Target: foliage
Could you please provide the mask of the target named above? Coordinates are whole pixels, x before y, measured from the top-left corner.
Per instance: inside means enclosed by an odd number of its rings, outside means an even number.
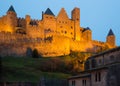
[[[69,77],[71,75],[67,74],[58,72],[52,72],[54,68],[54,66],[51,70],[50,72],[47,68],[45,68],[47,69],[43,71],[42,69],[41,71],[41,67],[45,67],[43,66],[47,67],[48,66],[48,69],[50,67],[49,64],[46,64],[49,60],[50,62],[51,60],[51,58],[37,58],[39,59],[32,58],[28,57],[30,58],[24,57],[19,58],[13,57],[5,57],[2,59],[3,69],[4,67],[3,72],[4,70],[3,75],[3,80],[6,81],[28,81],[37,82],[41,79],[40,78],[44,76],[44,77],[49,78],[64,79]],[[46,63],[44,63],[45,61]],[[42,62],[42,66],[41,64]],[[44,65],[48,65],[46,66]]]
[[[29,46],[26,51],[26,56],[31,57],[32,57],[32,50]]]
[[[96,50],[97,54],[98,53],[105,51],[109,49],[108,45],[106,45],[102,47],[97,47]]]
[[[32,53],[32,57],[35,58],[39,58],[38,50],[36,49],[34,49]]]
[[[65,56],[56,57],[50,58],[49,57],[34,59],[36,58],[20,57],[22,58],[12,57],[5,57],[2,59],[3,63],[3,69],[4,73],[3,71],[4,80],[7,81],[39,81],[40,77],[46,77],[59,78],[64,79],[62,78],[67,78],[72,74],[76,74],[83,70],[84,66],[84,63],[87,58],[87,57],[91,55],[90,53],[73,52],[70,53],[72,54]],[[36,51],[33,52],[36,53]],[[38,53],[37,54],[38,56]]]
[[[2,78],[2,59],[0,55],[0,81]]]

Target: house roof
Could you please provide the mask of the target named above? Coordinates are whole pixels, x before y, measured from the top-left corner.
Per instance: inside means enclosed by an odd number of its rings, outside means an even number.
[[[87,27],[85,28],[84,28],[82,32],[89,30],[91,31],[92,30],[88,27]]]
[[[109,50],[107,50],[98,54],[92,56],[87,59],[95,58],[99,56],[103,55],[107,53],[109,53],[120,50],[120,46],[118,47],[116,47]]]
[[[49,9],[51,8],[47,8],[47,9],[44,14],[51,15],[55,16],[51,10]]]
[[[82,74],[74,76],[72,76],[69,78],[68,79],[68,80],[73,79],[81,78],[90,77],[92,75],[89,73],[85,73],[87,74]]]
[[[11,5],[8,10],[7,12],[11,11],[16,13],[13,6]]]

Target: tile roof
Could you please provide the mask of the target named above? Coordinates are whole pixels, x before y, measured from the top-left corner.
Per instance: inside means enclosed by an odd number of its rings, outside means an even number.
[[[111,30],[113,29],[110,29],[108,35],[106,36],[114,35],[113,31]]]
[[[11,5],[7,12],[11,11],[15,12],[14,7]]]
[[[44,14],[51,15],[55,16],[54,15],[53,12],[48,8],[47,9]]]

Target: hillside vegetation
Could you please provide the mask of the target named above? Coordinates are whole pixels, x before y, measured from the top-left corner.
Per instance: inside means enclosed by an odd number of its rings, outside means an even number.
[[[67,56],[63,56],[50,58],[51,57],[47,58],[40,58],[24,57],[3,57],[2,60],[2,80],[5,81],[31,81],[35,82],[39,81],[41,77],[52,78],[61,79],[65,79],[69,77],[73,74],[77,74],[79,72],[83,70],[84,66],[83,64],[87,57],[91,55],[90,53],[84,53],[72,52],[71,54]]]

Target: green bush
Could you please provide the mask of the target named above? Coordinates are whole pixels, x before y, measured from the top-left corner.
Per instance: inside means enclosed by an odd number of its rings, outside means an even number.
[[[2,78],[2,59],[0,55],[0,81]]]
[[[34,49],[32,53],[32,57],[35,58],[39,58],[38,50],[36,49]]]

